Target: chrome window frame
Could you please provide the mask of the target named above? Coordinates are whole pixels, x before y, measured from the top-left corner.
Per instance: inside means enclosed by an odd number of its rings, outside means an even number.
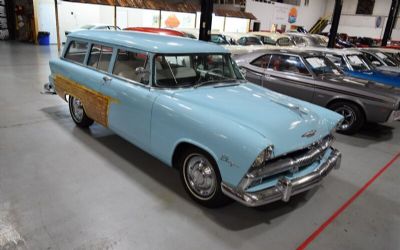
[[[294,54],[273,53],[272,53],[271,52],[271,56],[276,55],[287,56],[291,56],[299,58],[301,63],[302,63],[309,73],[308,75],[304,74],[297,73],[284,71],[278,71],[271,68],[269,66],[271,62],[272,56],[266,69],[264,70],[266,74],[269,71],[275,72],[279,72],[286,75],[293,76],[301,77],[305,78],[314,79],[315,77],[315,73],[311,70],[310,69],[304,61],[302,57],[302,56]]]

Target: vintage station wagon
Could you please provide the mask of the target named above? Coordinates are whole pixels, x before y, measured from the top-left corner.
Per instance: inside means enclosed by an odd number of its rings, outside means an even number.
[[[341,153],[330,146],[334,140],[331,133],[342,119],[340,115],[318,106],[273,92],[248,82],[244,79],[227,50],[217,45],[190,39],[136,32],[114,31],[81,31],[70,34],[61,58],[50,61],[51,75],[47,90],[53,90],[69,103],[70,113],[74,122],[81,127],[88,127],[95,121],[146,151],[170,166],[179,169],[184,188],[191,197],[200,204],[211,207],[222,206],[231,198],[249,206],[257,206],[278,200],[288,201],[291,196],[307,190],[319,183],[332,169],[340,167]]]

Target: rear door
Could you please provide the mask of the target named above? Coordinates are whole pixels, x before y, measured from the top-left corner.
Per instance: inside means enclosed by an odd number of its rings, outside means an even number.
[[[151,111],[153,103],[157,95],[157,92],[151,91],[149,83],[150,71],[149,55],[145,52],[122,48],[114,50],[113,62],[110,68],[110,75],[104,75],[105,80],[102,88],[102,92],[111,97],[110,104],[108,111],[108,124],[111,129],[139,147],[145,150],[150,150],[150,133]]]
[[[311,102],[313,100],[314,90],[315,83],[312,75],[304,64],[299,56],[294,55],[272,54],[269,64],[264,74],[262,81],[263,86],[280,93],[297,98]]]

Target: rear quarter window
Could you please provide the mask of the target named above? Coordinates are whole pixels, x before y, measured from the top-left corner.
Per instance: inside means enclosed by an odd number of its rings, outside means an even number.
[[[88,47],[88,42],[72,41],[69,45],[64,57],[64,58],[69,60],[75,62],[82,64],[84,63],[84,61]]]

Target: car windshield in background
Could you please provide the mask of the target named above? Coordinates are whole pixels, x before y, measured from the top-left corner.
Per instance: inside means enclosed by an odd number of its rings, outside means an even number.
[[[277,41],[270,37],[266,36],[256,36],[260,38],[263,43],[263,44],[268,45],[276,45],[276,43]]]
[[[305,36],[305,40],[307,41],[308,46],[322,47],[326,47],[327,45],[327,44],[323,39],[315,37],[307,36],[306,38]]]
[[[210,41],[217,44],[224,45],[229,45],[229,43],[224,36],[220,35],[216,35],[212,34],[211,36],[211,40]]]
[[[358,71],[367,71],[372,69],[362,55],[358,54],[354,54],[352,55],[348,55],[346,56],[353,70]]]
[[[392,66],[394,67],[398,66],[397,62],[395,60],[392,56],[387,54],[388,53],[377,52],[376,55],[377,56],[383,60],[388,66]]]
[[[235,83],[243,79],[238,67],[230,58],[229,54],[216,54],[212,55],[196,54],[188,54],[184,55],[157,55],[155,58],[155,86],[170,88],[199,86],[209,84]]]
[[[82,29],[88,29],[88,30],[93,28],[96,26],[94,25],[85,25],[80,28]]]
[[[309,57],[305,57],[306,62],[309,64],[312,69],[313,72],[317,75],[325,75],[327,74],[340,75],[342,74],[340,70],[328,59],[324,57],[315,56],[311,56]]]

